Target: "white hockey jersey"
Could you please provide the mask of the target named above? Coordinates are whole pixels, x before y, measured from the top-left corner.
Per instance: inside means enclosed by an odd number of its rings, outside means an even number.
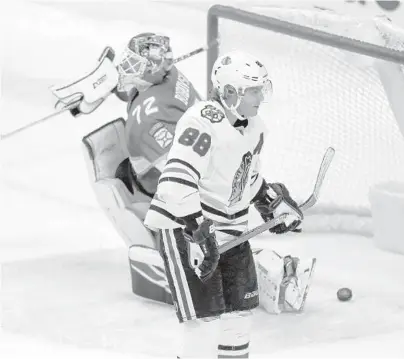
[[[186,219],[196,218],[202,216],[213,220],[218,231],[234,235],[238,235],[247,229],[250,203],[262,185],[262,178],[259,174],[259,156],[264,142],[265,128],[259,116],[250,119],[246,128],[241,131],[233,126],[226,117],[224,110],[220,103],[213,101],[203,101],[190,108],[178,122],[173,143],[168,155],[166,165],[160,178],[158,188],[145,219],[145,225],[152,229],[165,229],[183,227]]]

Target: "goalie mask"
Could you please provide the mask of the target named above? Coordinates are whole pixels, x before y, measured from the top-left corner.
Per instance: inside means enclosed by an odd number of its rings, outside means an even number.
[[[169,37],[152,33],[142,33],[132,38],[123,53],[122,58],[117,67],[119,74],[118,91],[130,91],[134,86],[139,91],[143,91],[150,87],[153,83],[156,83],[162,80],[166,74],[173,67],[173,60]]]
[[[254,57],[248,54],[238,51],[234,51],[219,57],[214,63],[211,76],[213,87],[223,106],[232,112],[237,118],[242,120],[248,118],[248,115],[255,116],[261,103],[268,101],[272,91],[272,83],[269,78],[268,73],[264,65]],[[229,103],[228,98],[229,92],[235,94],[235,101]],[[249,105],[243,104],[243,97],[248,98]],[[252,108],[248,111],[243,111],[242,107],[247,108],[248,105]]]

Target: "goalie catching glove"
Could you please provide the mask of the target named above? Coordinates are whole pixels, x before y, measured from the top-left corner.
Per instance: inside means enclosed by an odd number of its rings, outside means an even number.
[[[196,271],[202,282],[205,282],[210,279],[217,267],[220,257],[218,249],[213,221],[209,219],[205,219],[199,226],[196,221],[188,222],[183,232],[186,240],[199,246],[203,254],[203,259]]]
[[[296,232],[300,232],[301,230],[297,228],[301,223],[304,217],[302,212],[299,208],[298,204],[292,199],[285,185],[280,183],[267,184],[265,180],[253,202],[255,207],[260,214],[263,220],[266,222],[285,213],[289,214],[292,219],[289,223],[285,222],[278,225],[270,229],[270,232],[280,234],[291,231]]]
[[[59,110],[65,108],[69,108],[71,113],[75,117],[82,114],[89,114],[99,107],[108,96],[116,89],[118,82],[119,74],[113,62],[115,54],[112,48],[106,47],[100,57],[96,68],[88,74],[68,84],[61,86],[54,86],[50,88],[52,92],[58,99],[55,107]]]

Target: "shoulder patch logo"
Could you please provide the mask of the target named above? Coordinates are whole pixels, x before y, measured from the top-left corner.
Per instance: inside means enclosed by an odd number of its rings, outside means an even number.
[[[212,105],[206,105],[201,111],[201,115],[202,117],[208,119],[210,122],[214,123],[218,123],[222,121],[225,117],[224,113],[219,109]]]
[[[171,134],[165,126],[161,124],[157,124],[153,126],[149,132],[150,135],[153,136],[156,141],[161,148],[165,149],[171,145],[173,141],[173,134]]]

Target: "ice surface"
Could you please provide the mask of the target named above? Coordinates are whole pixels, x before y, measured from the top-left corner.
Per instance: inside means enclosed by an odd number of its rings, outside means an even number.
[[[131,292],[128,264],[123,242],[98,208],[88,183],[80,148],[81,137],[99,125],[122,114],[124,109],[119,102],[110,100],[103,111],[78,120],[64,115],[1,143],[1,165],[0,198],[1,224],[0,241],[2,325],[0,336],[0,357],[9,359],[30,357],[53,358],[110,358],[175,357],[176,321],[172,308],[135,297]],[[272,248],[281,253],[317,257],[318,263],[305,314],[271,316],[261,310],[255,312],[250,358],[322,357],[402,357],[404,352],[404,310],[403,257],[376,249],[371,238],[342,235],[304,235],[277,237],[263,236],[253,242],[254,246]],[[16,1],[1,14],[12,35],[5,44],[7,51],[3,65],[1,109],[1,134],[48,114],[52,109],[52,99],[47,92],[47,86],[68,80],[90,68],[106,44],[120,49],[131,35],[146,30],[165,31],[173,38],[173,46],[179,55],[203,44],[205,37],[205,15],[203,11],[166,4],[148,4],[148,14],[135,4],[116,3],[112,8],[105,2],[102,6],[61,3],[56,5],[22,4]],[[203,94],[205,83],[205,64],[203,55],[179,65]],[[336,291],[343,286],[353,288],[353,301],[342,303],[336,299]],[[181,21],[171,21],[181,11]]]

